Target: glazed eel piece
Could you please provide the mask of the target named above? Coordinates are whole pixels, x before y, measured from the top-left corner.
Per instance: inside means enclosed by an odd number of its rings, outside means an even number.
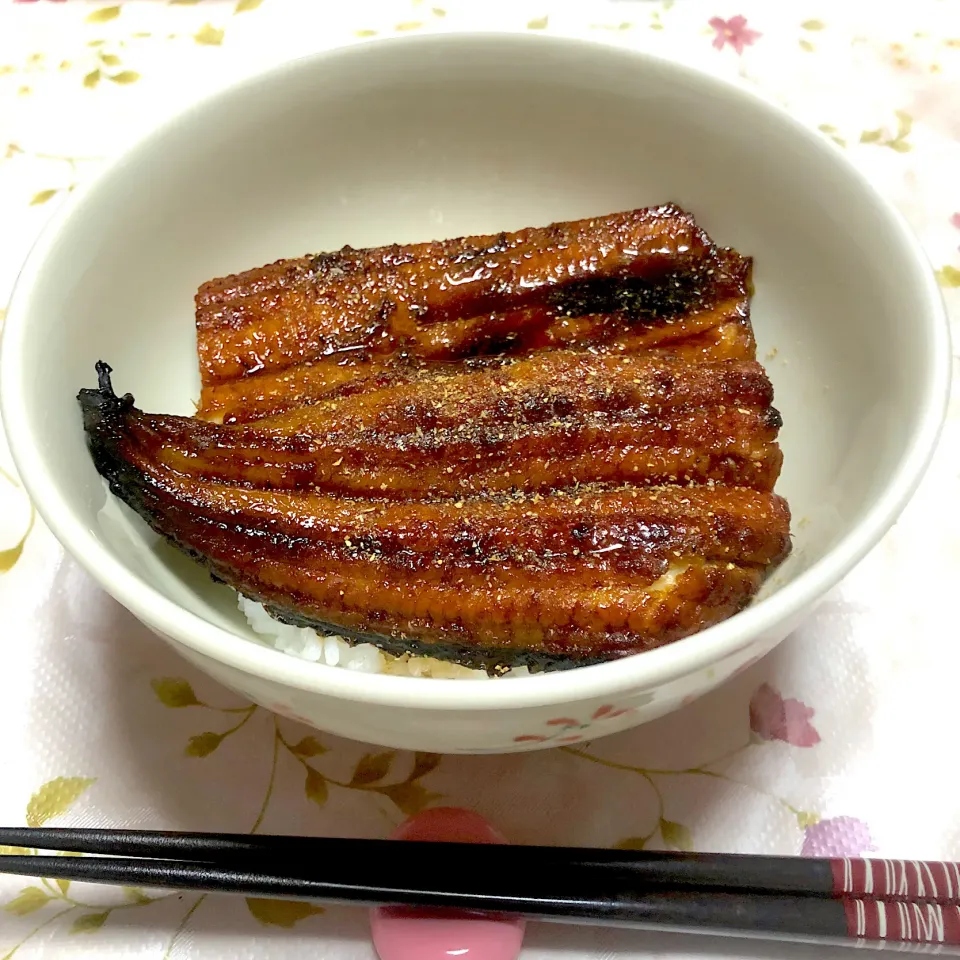
[[[644,327],[663,327],[686,317],[687,333],[701,332],[733,317],[744,299],[749,263],[730,251],[718,251],[689,214],[669,205],[490,236],[356,250],[346,247],[337,252],[285,261],[203,284],[196,297],[196,318],[204,410],[217,405],[207,394],[214,386],[263,372],[272,375],[302,363],[347,363],[387,355],[415,356],[421,360],[453,360],[480,354],[610,340]],[[588,325],[570,325],[569,317],[595,317]]]
[[[277,372],[266,372],[204,387],[197,416],[213,422],[248,423],[298,407],[366,390],[412,381],[453,367],[453,362],[425,360],[409,353],[318,360],[296,365]],[[756,345],[748,316],[743,314],[687,336],[683,334],[687,324],[648,331],[661,335],[656,337],[643,334],[573,341],[574,347],[612,354],[633,352],[685,360],[689,362],[755,359]],[[523,357],[550,349],[554,345],[531,348],[520,342],[505,351],[466,356],[460,363],[465,370],[492,369]],[[569,328],[582,332],[588,319],[595,322],[602,318],[571,318]],[[571,339],[556,337],[558,345]]]
[[[726,618],[743,607],[790,548],[788,507],[772,490],[780,465],[777,415],[766,375],[755,361],[688,363],[675,359],[554,351],[474,372],[466,368],[341,397],[248,424],[226,425],[140,412],[130,395],[115,396],[106,364],[99,365],[99,386],[78,396],[95,465],[114,491],[158,532],[207,566],[214,576],[261,603],[280,620],[375,643],[386,651],[424,653],[494,670],[507,666],[564,667],[605,660],[668,643]]]

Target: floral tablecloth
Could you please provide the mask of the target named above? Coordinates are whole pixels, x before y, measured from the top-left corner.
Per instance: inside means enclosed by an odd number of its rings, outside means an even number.
[[[801,630],[773,654],[712,696],[645,728],[590,744],[564,729],[564,747],[534,755],[478,758],[396,754],[319,735],[246,703],[198,675],[93,585],[34,517],[3,447],[0,455],[0,822],[383,836],[410,813],[437,802],[473,806],[517,842],[818,854],[861,854],[960,859],[960,809],[951,750],[957,724],[960,651],[952,605],[960,569],[960,429],[954,405],[934,466],[899,525]],[[0,0],[0,308],[30,245],[54,207],[132,136],[203,92],[270,63],[321,48],[413,31],[488,29],[558,32],[651,50],[760,88],[843,149],[906,215],[930,253],[955,323],[960,322],[960,2],[948,0],[879,4],[869,0],[581,0],[417,0],[335,3],[318,0],[133,0],[119,5],[81,0]],[[371,959],[373,954],[362,912],[297,904],[102,888],[0,879],[0,958],[70,957]],[[749,957],[826,958],[824,949],[533,925],[527,936],[526,958]]]

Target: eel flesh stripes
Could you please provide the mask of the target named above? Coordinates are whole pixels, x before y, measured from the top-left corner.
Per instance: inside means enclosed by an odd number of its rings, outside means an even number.
[[[426,654],[497,672],[512,666],[564,668],[616,658],[672,642],[731,616],[744,606],[791,549],[789,508],[774,492],[782,461],[771,383],[758,361],[749,316],[750,259],[714,245],[689,214],[668,206],[492,236],[341,252],[279,263],[203,285],[197,296],[197,333],[203,392],[197,417],[142,413],[129,395],[116,396],[107,364],[98,364],[99,383],[78,395],[93,460],[113,491],[157,531],[279,620],[399,653]]]

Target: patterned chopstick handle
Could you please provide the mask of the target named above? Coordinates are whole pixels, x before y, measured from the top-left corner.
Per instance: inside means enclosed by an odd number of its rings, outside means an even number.
[[[941,945],[960,945],[960,905],[952,904],[948,905],[930,902],[918,902],[879,900],[844,899],[842,903],[846,917],[848,937],[859,940]]]
[[[834,892],[837,896],[870,899],[924,901],[941,904],[960,904],[960,864],[949,862],[880,859],[858,859],[844,858],[831,860]]]

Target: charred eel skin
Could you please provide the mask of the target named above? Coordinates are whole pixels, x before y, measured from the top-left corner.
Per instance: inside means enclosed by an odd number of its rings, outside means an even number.
[[[790,550],[789,509],[772,491],[781,459],[775,439],[779,424],[766,374],[755,361],[688,363],[675,359],[557,352],[478,372],[468,370],[348,396],[249,424],[220,425],[189,418],[146,414],[112,390],[109,366],[98,364],[99,387],[80,391],[79,400],[94,462],[112,490],[158,532],[207,566],[215,578],[262,603],[280,620],[375,643],[389,652],[425,653],[494,671],[508,667],[557,668],[608,660],[672,642],[737,613]]]

